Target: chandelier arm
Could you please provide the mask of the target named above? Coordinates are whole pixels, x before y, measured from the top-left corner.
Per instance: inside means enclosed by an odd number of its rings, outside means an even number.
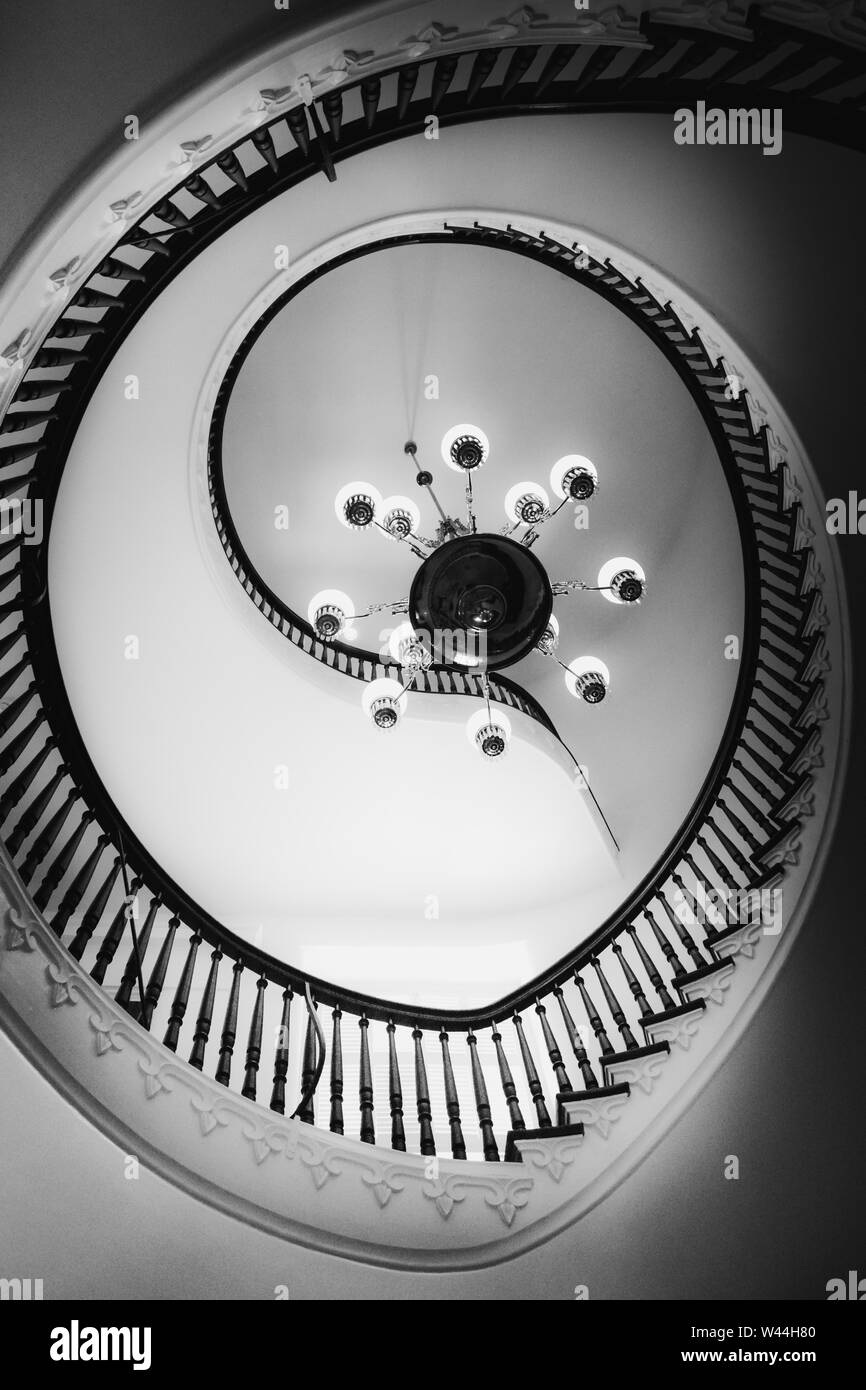
[[[473,489],[472,474],[470,471],[467,475],[466,496],[469,524],[472,535],[477,533],[477,525],[474,513],[474,498]]]
[[[372,605],[365,611],[345,616],[352,622],[357,619],[369,617],[381,612],[389,611],[394,615],[408,612],[408,599],[403,599],[396,601],[391,601]]]
[[[568,595],[571,592],[577,591],[590,592],[600,592],[599,586],[591,586],[580,580],[568,580],[564,581],[558,581],[551,584],[551,588],[552,592],[555,597]]]

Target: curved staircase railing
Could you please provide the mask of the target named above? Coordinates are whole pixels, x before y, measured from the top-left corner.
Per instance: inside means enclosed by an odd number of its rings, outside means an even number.
[[[716,760],[674,845],[624,906],[585,943],[523,989],[478,1011],[423,1009],[364,995],[306,976],[229,933],[164,873],[113,807],[83,746],[63,686],[47,604],[47,538],[62,465],[96,381],[122,338],[177,271],[237,217],[322,167],[332,174],[343,155],[421,127],[434,101],[444,120],[535,110],[620,109],[660,100],[640,90],[660,80],[673,103],[707,40],[652,25],[654,62],[642,51],[622,77],[604,77],[619,50],[578,44],[556,57],[514,47],[495,86],[489,53],[403,66],[391,84],[371,78],[322,99],[332,146],[310,126],[303,106],[276,118],[184,180],[183,190],[148,211],[73,295],[29,362],[0,427],[0,480],[7,509],[35,497],[44,505],[44,540],[31,546],[19,532],[0,544],[0,811],[5,849],[40,912],[76,960],[146,1028],[161,1031],[165,1046],[281,1115],[304,1095],[299,1119],[315,1122],[316,1021],[310,1013],[299,1048],[292,1040],[292,1002],[309,988],[317,1009],[330,1009],[327,1126],[343,1134],[349,1102],[342,1056],[357,1052],[357,1096],[351,1123],[363,1141],[432,1154],[445,1142],[458,1159],[479,1146],[486,1160],[501,1157],[490,1093],[508,1112],[507,1157],[519,1157],[513,1138],[568,1121],[593,1123],[594,1105],[624,1096],[722,991],[740,950],[754,948],[766,926],[765,905],[796,856],[800,822],[811,810],[810,773],[820,762],[826,615],[815,558],[765,429],[755,430],[745,398],[729,399],[725,371],[670,307],[607,260],[578,269],[575,250],[544,236],[495,227],[447,228],[447,236],[482,238],[513,253],[534,255],[603,292],[654,337],[698,399],[729,477],[744,539],[747,604],[740,683]],[[863,148],[863,120],[848,102],[844,118],[807,86],[796,94],[797,111],[822,106],[812,128]],[[755,51],[737,50],[708,82],[722,92],[756,90],[739,81]],[[137,931],[137,949],[121,964],[130,915],[150,898]],[[801,32],[795,54],[777,66],[790,77],[807,56]],[[736,906],[708,924],[701,904],[709,899]],[[659,79],[651,71],[683,41],[687,48]],[[782,45],[779,26],[764,26],[759,45]],[[563,75],[575,56],[587,60],[578,81]],[[467,1092],[474,1112],[469,1148],[464,1131]],[[414,1075],[412,1117],[402,1089],[409,1071]],[[133,877],[126,893],[121,849]],[[375,1119],[384,1099],[386,1136]],[[518,1092],[529,1094],[531,1111],[524,1115]],[[837,63],[860,62],[845,48]],[[604,109],[596,85],[611,88]],[[140,962],[144,996],[136,998]]]

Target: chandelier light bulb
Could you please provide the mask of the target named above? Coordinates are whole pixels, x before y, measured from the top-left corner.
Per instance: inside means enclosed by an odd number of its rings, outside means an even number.
[[[310,602],[307,612],[309,621],[319,639],[326,642],[333,641],[346,634],[347,624],[354,611],[354,607],[348,595],[336,589],[321,590]]]
[[[350,529],[359,531],[370,528],[380,515],[382,507],[382,498],[378,491],[370,484],[363,482],[354,482],[340,489],[335,500],[335,510],[340,523]]]
[[[553,492],[562,499],[569,498],[577,503],[586,502],[595,495],[598,485],[598,472],[594,465],[588,458],[578,455],[566,455],[559,459],[551,468],[550,483]]]
[[[600,703],[605,697],[610,684],[610,673],[605,664],[594,656],[580,656],[570,663],[565,675],[566,686],[572,695],[591,705]]]
[[[483,757],[490,759],[500,757],[506,753],[511,739],[511,725],[506,715],[497,709],[488,710],[486,705],[474,713],[467,722],[466,730],[468,739],[479,751]]]
[[[387,678],[382,678],[369,683],[366,687],[362,696],[362,707],[377,728],[384,730],[389,730],[395,728],[406,709],[407,697],[403,689],[397,681]]]
[[[538,649],[545,655],[552,656],[558,646],[559,640],[559,625],[555,616],[551,615],[549,622],[537,645]]]
[[[641,566],[634,560],[628,557],[615,557],[604,564],[599,572],[597,583],[605,598],[614,603],[632,605],[640,602],[646,592],[646,576]]]
[[[414,501],[402,496],[393,496],[386,499],[381,506],[381,524],[385,533],[397,540],[404,540],[416,532],[420,524],[421,516],[420,510]]]
[[[489,439],[479,427],[468,423],[455,426],[444,435],[441,450],[443,461],[455,471],[464,473],[473,471],[483,465],[489,455]]]
[[[432,656],[422,639],[409,622],[404,622],[394,629],[389,639],[389,652],[395,662],[408,672],[424,670],[431,664]]]
[[[509,521],[531,525],[538,524],[550,511],[549,494],[539,485],[532,482],[522,482],[509,489],[505,499],[505,511]]]

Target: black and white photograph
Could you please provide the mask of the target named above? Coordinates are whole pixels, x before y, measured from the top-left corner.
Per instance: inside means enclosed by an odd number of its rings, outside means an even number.
[[[854,1349],[854,1313],[826,1305],[866,1301],[866,1032],[863,894],[866,475],[861,400],[866,312],[866,2],[837,0],[0,0],[0,1324],[44,1375],[220,1370],[299,1334],[294,1302],[571,1302],[578,1368],[622,1375],[698,1364],[806,1364],[831,1374]],[[220,1304],[263,1305],[231,1342]]]

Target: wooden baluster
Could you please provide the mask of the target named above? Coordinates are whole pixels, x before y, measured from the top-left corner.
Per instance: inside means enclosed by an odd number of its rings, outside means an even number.
[[[47,870],[40,885],[33,895],[35,905],[42,911],[46,909],[54,892],[67,872],[78,849],[88,827],[94,818],[94,812],[85,809],[80,819],[79,824],[55,858]]]
[[[34,757],[17,775],[0,799],[0,818],[6,819],[32,785],[50,753],[56,746],[56,739],[51,735],[41,749]],[[7,849],[10,843],[7,838]]]
[[[572,98],[584,90],[603,74],[618,56],[621,51],[618,47],[609,47],[597,46],[590,54],[584,66],[576,80],[571,84],[571,94]]]
[[[536,1012],[539,1018],[543,1037],[550,1059],[556,1079],[558,1091],[572,1091],[572,1086],[563,1062],[562,1055],[547,1017],[545,1006],[536,998]]]
[[[499,1153],[492,1122],[492,1114],[484,1076],[477,1049],[477,1038],[471,1030],[466,1037],[469,1048],[474,1092],[485,1161],[499,1161]]]
[[[343,106],[343,96],[341,90],[337,88],[325,94],[322,98],[322,107],[325,114],[330,132],[335,144],[339,143],[342,128]]]
[[[217,156],[216,164],[227,176],[234,183],[245,193],[249,190],[248,179],[236,154],[230,149]]]
[[[12,630],[0,639],[0,663],[6,658],[25,634],[24,624],[20,620],[18,625]]]
[[[5,441],[0,441],[0,468],[4,468],[32,457],[42,448],[43,439],[26,443],[18,443],[10,444]]]
[[[450,1125],[452,1154],[455,1159],[466,1159],[466,1151],[461,1124],[459,1102],[450,1054],[448,1033],[444,1030],[438,1035],[441,1044],[447,1113]]]
[[[70,302],[70,307],[88,308],[99,308],[110,309],[118,307],[120,301],[117,297],[103,291],[88,287],[78,290],[74,297]],[[59,389],[61,385],[66,385],[70,383],[59,383],[51,382],[50,385]]]
[[[471,106],[486,80],[493,70],[502,50],[495,48],[479,50],[475,58],[470,72],[466,95],[466,104]]]
[[[73,382],[46,379],[41,381],[23,384],[18,387],[16,394],[16,400],[27,401],[43,399],[61,395],[72,388]],[[69,304],[70,308],[87,306],[78,306],[74,300]]]
[[[367,130],[372,129],[376,117],[381,96],[381,78],[374,77],[364,80],[361,85],[361,92],[365,121]]]
[[[581,976],[576,973],[575,980],[578,987],[583,1005],[599,1046],[600,1051],[602,1055],[613,1054],[615,1050],[608,1037],[602,1020],[586,987]]]
[[[240,983],[244,968],[243,960],[238,959],[233,966],[232,979],[220,1043],[220,1052],[215,1077],[218,1084],[229,1086],[232,1059],[237,1028],[237,1020]]]
[[[330,1131],[340,1134],[344,1134],[343,1099],[343,1067],[341,1037],[341,1022],[342,1012],[338,1004],[332,1013],[333,1023],[330,1073]]]
[[[621,85],[626,85],[636,79],[643,78],[645,74],[661,63],[664,58],[668,56],[679,41],[679,37],[674,29],[663,35],[656,28],[653,32],[653,40],[651,49],[637,50],[635,60],[621,80]]]
[[[52,917],[51,926],[58,938],[62,938],[70,917],[77,909],[92,879],[104,850],[111,841],[111,837],[103,832],[99,837],[93,850],[64,895],[58,908]]]
[[[286,120],[290,131],[296,144],[305,158],[309,158],[311,147],[309,126],[305,106],[300,105],[287,113]]]
[[[204,1062],[206,1046],[209,1038],[212,1021],[219,967],[222,957],[222,951],[218,946],[212,953],[210,967],[193,1037],[193,1045],[189,1059],[191,1065],[202,1071]]]
[[[750,850],[753,855],[761,849],[761,844],[754,832],[728,804],[726,800],[722,800],[720,795],[718,805],[723,811],[734,830],[748,845]],[[726,783],[722,790],[734,797],[738,796],[736,786]]]
[[[649,924],[656,940],[671,970],[674,979],[687,973],[685,967],[678,957],[674,948],[654,916],[650,908],[646,908],[644,912],[645,917]]]
[[[46,718],[44,709],[40,709],[34,716],[30,723],[17,735],[10,742],[0,755],[0,775],[5,775],[16,762],[41,726]]]
[[[435,114],[448,91],[457,69],[459,62],[459,55],[448,55],[438,59],[434,67],[431,88],[430,112]]]
[[[196,174],[186,180],[184,186],[195,197],[216,211],[222,210],[223,203],[221,198],[211,187],[202,175]]]
[[[282,997],[282,1011],[275,1055],[274,1076],[270,1108],[280,1114],[285,1114],[285,1097],[289,1058],[289,1039],[291,1002],[293,995],[291,987],[285,987]]]
[[[551,1127],[551,1120],[547,1109],[543,1091],[529,1046],[524,1033],[522,1017],[515,1013],[512,1020],[517,1033],[523,1063],[531,1096],[535,1107],[540,1128],[546,1128]]]
[[[111,963],[123,936],[128,921],[131,908],[129,903],[125,897],[117,910],[110,926],[98,950],[96,960],[90,974],[97,983],[102,983],[107,969]],[[130,883],[130,892],[133,897],[141,888],[143,880],[137,876]]]
[[[251,142],[267,164],[273,174],[277,174],[279,170],[279,164],[270,130],[263,126],[251,131]]]
[[[134,947],[130,952],[126,963],[120,985],[115,997],[117,1003],[136,1017],[140,1009],[141,1001],[137,1000],[135,1005],[131,1004],[133,989],[138,985],[138,966]],[[162,903],[160,894],[152,897],[148,913],[141,930],[137,935],[139,958],[143,967],[153,926]]]
[[[537,101],[561,73],[577,50],[577,45],[557,45],[553,49],[545,65],[533,91],[533,100]]]
[[[395,1036],[396,1026],[390,1019],[387,1026],[389,1050],[389,1080],[391,1119],[391,1147],[397,1151],[406,1152],[406,1144],[403,1117],[403,1098]]]
[[[1,700],[21,676],[30,669],[31,663],[29,652],[25,652],[21,658],[0,677],[0,698]]]
[[[176,932],[181,920],[173,915],[169,922],[166,936],[163,942],[145,991],[144,1005],[139,1021],[145,1029],[150,1029],[153,1016],[162,992]]]
[[[681,919],[673,910],[661,891],[656,896],[671,923],[681,942],[692,959],[696,968],[702,967],[706,962],[699,950],[694,940]],[[684,902],[687,898],[685,886],[678,874],[674,873],[672,877],[682,896]],[[700,876],[696,871],[696,877]]]
[[[100,264],[96,273],[110,279],[117,279],[125,281],[146,282],[148,277],[144,270],[137,268],[113,256]],[[84,354],[61,349],[52,349],[38,353],[39,365],[57,366],[82,360]],[[174,209],[178,219],[184,219],[178,225],[190,225],[179,209]],[[50,355],[51,360],[43,363],[42,358],[46,358]],[[153,213],[159,216],[163,216],[154,208]]]
[[[68,769],[65,764],[61,764],[42,789],[24,811],[9,835],[5,837],[7,850],[11,857],[16,855],[30,834],[36,827],[47,809]]]
[[[21,866],[21,876],[25,881],[30,882],[39,866],[53,846],[78,797],[78,791],[73,787],[68,792],[60,808],[49,821],[33,843]]]
[[[316,1063],[316,1032],[312,1017],[308,1012],[303,1054],[302,1058],[301,1089],[303,1096],[312,1085],[315,1077]],[[298,1110],[297,1117],[302,1123],[315,1125],[315,1115],[314,1096],[309,1094],[303,1104]]]
[[[359,1073],[360,1125],[360,1137],[362,1142],[375,1144],[375,1134],[373,1114],[374,1108],[374,1100],[373,1083],[368,1040],[369,1020],[363,1014],[358,1021],[361,1032],[360,1063]]]
[[[508,1108],[512,1131],[524,1131],[526,1127],[517,1096],[517,1092],[513,1077],[503,1046],[500,1032],[494,1027],[492,1037],[496,1050],[498,1066],[504,1094]]]
[[[20,562],[14,565],[0,575],[0,593],[5,596],[9,590],[22,580],[22,568]],[[3,612],[17,611],[26,606],[20,588],[18,593],[10,597],[10,602],[3,605]]]
[[[406,116],[417,82],[419,71],[419,64],[410,64],[401,68],[398,74],[397,109],[397,121],[402,121]]]
[[[598,958],[594,956],[590,959],[590,963],[595,970],[613,1021],[621,1036],[626,1050],[636,1049],[638,1044],[627,1021],[623,1010],[605,975]]]
[[[121,862],[119,854],[85,913],[69,948],[70,952],[76,959],[80,960],[93,933],[97,927],[107,906],[121,867]]]
[[[642,965],[653,989],[657,995],[664,1011],[675,1007],[674,1000],[667,989],[655,964],[644,946],[636,928],[635,924],[628,924],[627,930],[633,942]]]
[[[242,1095],[251,1100],[256,1100],[257,1074],[261,1057],[264,1002],[264,992],[268,982],[265,976],[261,974],[256,985],[256,997],[251,1021],[246,1058],[244,1082],[242,1088]]]
[[[627,985],[637,1004],[642,1017],[652,1016],[652,1012],[638,979],[623,952],[622,947],[618,941],[613,941],[612,950],[616,956]]]
[[[415,1079],[418,1116],[420,1131],[420,1151],[422,1155],[434,1155],[436,1151],[432,1125],[432,1117],[428,1081],[422,1046],[423,1038],[423,1031],[416,1026],[413,1032],[415,1055]]]
[[[202,939],[198,933],[194,932],[189,941],[187,955],[175,993],[167,1028],[163,1040],[164,1045],[176,1053],[181,1028],[187,1009],[192,981],[193,981],[197,952]]]
[[[539,53],[539,46],[532,46],[522,45],[513,49],[503,80],[501,88],[501,98],[505,99],[521,81]]]
[[[27,688],[0,713],[0,737],[5,736],[16,722],[36,694],[36,686],[35,681],[31,681]],[[19,539],[15,538],[15,545],[19,545]]]
[[[191,219],[176,205],[167,198],[165,198],[151,209],[151,215],[156,217],[173,228],[190,228],[192,224]],[[99,274],[112,274],[100,267]]]
[[[556,985],[553,992],[557,999],[572,1049],[578,1062],[586,1090],[598,1089],[599,1085],[592,1068],[590,1060],[565,999],[561,986]]]

